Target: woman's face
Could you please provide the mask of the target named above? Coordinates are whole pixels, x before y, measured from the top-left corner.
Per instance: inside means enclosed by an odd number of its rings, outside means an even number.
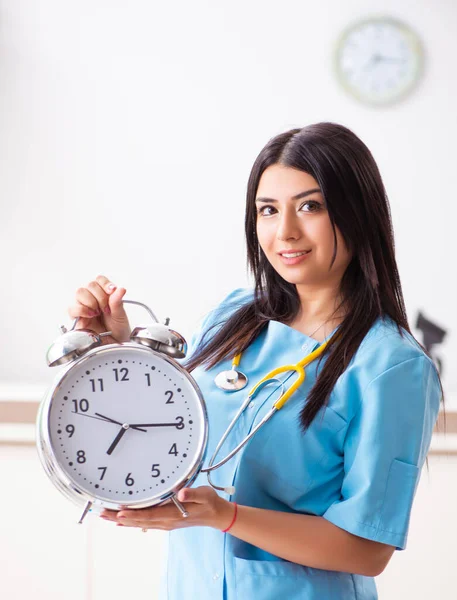
[[[288,282],[300,286],[304,285],[316,286],[329,285],[338,287],[351,258],[340,231],[336,227],[337,252],[334,264],[330,267],[334,249],[334,234],[322,194],[315,179],[307,173],[296,169],[276,164],[267,168],[262,174],[256,194],[257,234],[260,245],[268,260],[276,271]],[[306,254],[298,257],[288,257],[283,254],[306,252]]]

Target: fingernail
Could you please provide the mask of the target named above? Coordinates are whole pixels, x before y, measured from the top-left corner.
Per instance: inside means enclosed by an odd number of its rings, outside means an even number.
[[[125,526],[121,523],[117,523],[116,526]]]
[[[103,312],[108,315],[111,314],[111,311],[109,306],[107,306],[105,307]]]
[[[107,287],[108,292],[111,292],[115,290],[116,289],[116,285],[112,283],[110,283]]]

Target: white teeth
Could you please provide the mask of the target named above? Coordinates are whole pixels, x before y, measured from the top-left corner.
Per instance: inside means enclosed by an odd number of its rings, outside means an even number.
[[[308,252],[299,252],[295,253],[291,253],[289,254],[283,253],[282,256],[286,258],[291,258],[301,256],[307,253]]]

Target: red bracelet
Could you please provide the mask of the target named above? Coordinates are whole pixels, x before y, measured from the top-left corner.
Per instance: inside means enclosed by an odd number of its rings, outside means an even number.
[[[224,530],[221,531],[224,533],[225,533],[229,531],[235,522],[237,515],[237,509],[238,507],[236,502],[234,502],[235,510],[235,512],[232,521],[228,527]]]

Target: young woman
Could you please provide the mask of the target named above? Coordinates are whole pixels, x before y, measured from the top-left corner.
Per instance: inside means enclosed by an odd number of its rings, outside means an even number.
[[[173,504],[139,510],[104,511],[103,517],[126,527],[170,530],[168,565],[163,581],[161,598],[172,600],[277,600],[376,599],[375,577],[385,569],[395,549],[405,549],[412,503],[439,409],[442,391],[436,367],[409,330],[394,252],[394,241],[387,198],[377,166],[367,147],[348,128],[330,123],[321,123],[285,132],[270,140],[256,160],[248,182],[245,228],[249,263],[255,282],[253,289],[236,289],[208,314],[192,340],[187,368],[198,383],[207,404],[210,431],[207,456],[211,455],[253,384],[275,367],[292,364],[327,343],[321,356],[306,367],[306,379],[282,409],[250,441],[237,456],[211,475],[218,486],[235,485],[236,493],[216,492],[201,473],[193,486],[178,493],[190,516],[184,519]],[[102,275],[79,291],[69,315],[83,317],[77,326],[112,331],[116,340],[127,341],[130,329],[121,301],[126,289],[116,287]],[[267,386],[245,411],[223,447],[221,457],[242,440],[271,408],[271,388]],[[222,371],[230,370],[234,356],[241,354],[239,369],[249,377],[249,387],[229,393],[217,387],[213,379]]]

